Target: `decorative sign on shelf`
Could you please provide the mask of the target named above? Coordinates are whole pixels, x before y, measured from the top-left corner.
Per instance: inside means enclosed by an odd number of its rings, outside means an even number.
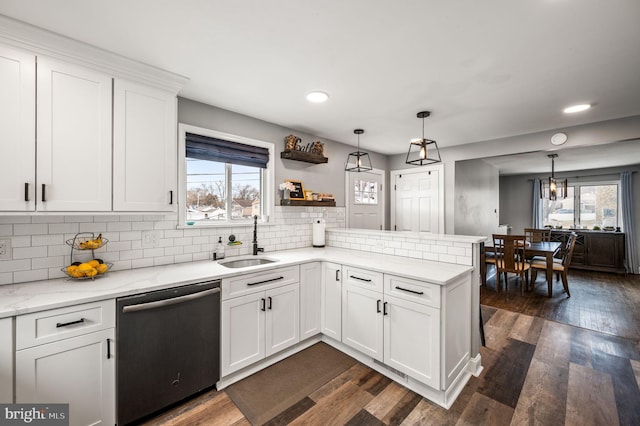
[[[285,138],[285,150],[281,154],[281,158],[307,162],[316,164],[321,163],[327,163],[328,159],[324,155],[324,143],[317,141],[303,145],[302,139],[292,134]]]

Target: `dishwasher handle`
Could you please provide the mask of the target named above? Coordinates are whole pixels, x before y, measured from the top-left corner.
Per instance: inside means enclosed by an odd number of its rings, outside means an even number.
[[[159,308],[194,300],[220,292],[220,288],[216,287],[211,289],[183,296],[176,297],[158,301],[137,304],[125,306],[122,308],[123,313],[129,313],[153,309]]]

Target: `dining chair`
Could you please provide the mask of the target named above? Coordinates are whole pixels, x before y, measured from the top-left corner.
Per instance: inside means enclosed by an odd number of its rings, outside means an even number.
[[[570,296],[567,274],[576,242],[577,238],[577,234],[572,231],[567,242],[567,247],[563,255],[562,259],[554,259],[553,264],[553,271],[562,278],[563,287],[569,298]],[[530,263],[532,272],[532,283],[535,285],[538,270],[542,270],[546,272],[547,266],[546,261],[534,260]],[[551,298],[552,293],[551,284],[549,285],[548,291]]]
[[[525,228],[524,233],[527,241],[532,242],[547,242],[551,240],[551,229],[549,228],[538,229],[534,228]]]
[[[524,290],[527,282],[530,265],[526,260],[526,240],[524,235],[515,235],[493,234],[496,272],[496,290],[499,291],[501,287],[500,280],[501,273],[504,275],[505,283],[505,292],[508,298],[508,273],[513,273],[519,275],[521,280],[521,294],[524,295]]]

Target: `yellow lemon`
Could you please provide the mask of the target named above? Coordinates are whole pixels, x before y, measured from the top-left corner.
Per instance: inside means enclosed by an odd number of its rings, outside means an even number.
[[[85,276],[88,277],[92,277],[98,274],[97,270],[94,268],[92,268],[85,272]]]
[[[99,274],[103,274],[107,272],[108,271],[108,267],[107,265],[103,263],[104,264],[98,264],[96,267],[97,273]]]
[[[94,259],[86,263],[88,263],[94,268],[95,268],[101,263],[98,260]]]
[[[87,263],[82,263],[76,268],[78,268],[77,270],[83,273],[85,273],[91,269],[93,269],[93,267],[91,264]]]
[[[73,277],[76,278],[80,278],[84,277],[84,273],[76,269],[69,274]]]
[[[71,275],[72,273],[78,269],[77,265],[70,265],[66,268],[66,272]]]

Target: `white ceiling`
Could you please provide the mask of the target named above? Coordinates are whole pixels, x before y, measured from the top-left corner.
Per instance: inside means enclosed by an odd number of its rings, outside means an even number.
[[[422,125],[415,113],[425,109],[433,112],[425,121],[425,135],[444,147],[559,128],[640,114],[640,0],[561,0],[404,0],[400,2],[385,0],[181,0],[1,0],[0,10],[2,14],[191,78],[179,95],[329,139],[355,145],[354,128],[363,128],[367,132],[360,138],[362,148],[384,154],[404,153],[410,139],[421,136]],[[330,100],[323,104],[309,104],[304,95],[313,89],[329,92]],[[590,111],[569,116],[561,112],[566,105],[585,102],[595,104]]]

